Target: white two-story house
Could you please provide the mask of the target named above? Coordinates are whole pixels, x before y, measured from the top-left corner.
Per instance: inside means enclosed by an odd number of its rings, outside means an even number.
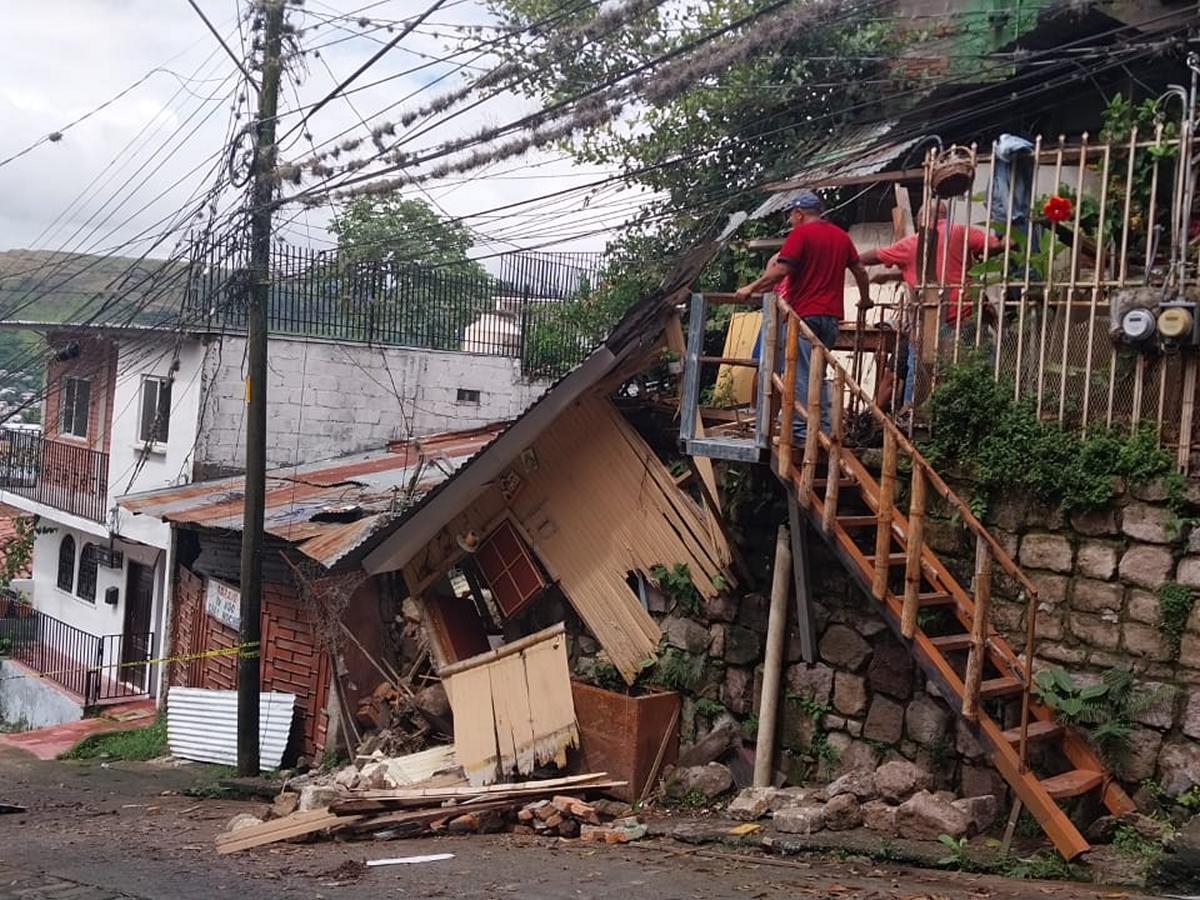
[[[32,725],[82,715],[87,705],[159,693],[162,666],[138,664],[161,655],[175,549],[169,524],[121,511],[115,500],[121,496],[239,472],[244,469],[245,336],[236,328],[193,320],[189,323],[154,326],[81,326],[23,321],[0,323],[0,328],[37,331],[44,339],[46,364],[42,431],[0,429],[0,500],[38,518],[30,579],[15,584],[29,603],[0,602],[0,634],[12,647],[4,664],[47,672],[48,679],[9,679],[7,691],[33,692],[18,705]],[[269,345],[268,467],[299,465],[386,446],[389,442],[442,431],[475,427],[516,417],[543,392],[548,382],[524,378],[520,360],[500,347],[480,352],[375,344],[296,334],[272,334]],[[64,714],[61,696],[39,707],[36,691],[56,690],[70,701]]]

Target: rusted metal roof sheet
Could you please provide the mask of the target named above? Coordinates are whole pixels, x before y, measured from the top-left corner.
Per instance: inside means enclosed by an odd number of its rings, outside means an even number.
[[[821,146],[809,155],[806,167],[786,182],[787,188],[774,193],[750,214],[750,219],[760,219],[780,211],[802,188],[814,189],[878,173],[893,166],[925,138],[920,136],[897,141],[887,141],[887,137],[897,122],[885,122],[856,128]]]
[[[329,569],[366,543],[382,527],[397,518],[476,455],[508,426],[505,422],[474,429],[436,434],[393,444],[384,450],[295,467],[276,469],[266,474],[265,532],[294,545],[299,551]],[[236,531],[242,530],[244,482],[240,476],[128,495],[119,499],[119,507],[134,515],[146,515],[179,525]]]

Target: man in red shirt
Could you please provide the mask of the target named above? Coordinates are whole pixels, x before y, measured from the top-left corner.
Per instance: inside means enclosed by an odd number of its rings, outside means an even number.
[[[937,218],[937,233],[934,266],[934,282],[949,289],[942,334],[953,333],[959,320],[964,324],[958,328],[964,336],[968,336],[966,322],[972,314],[972,303],[963,288],[970,285],[969,269],[983,254],[985,247],[999,251],[1005,242],[980,228],[948,223],[946,202],[937,201],[934,211]],[[914,291],[919,281],[918,266],[918,234],[907,236],[889,246],[863,252],[861,260],[864,265],[882,264],[899,268],[902,281]],[[904,407],[912,406],[916,365],[915,320],[917,316],[913,315],[913,324],[910,330],[908,366],[904,392]],[[918,214],[918,222],[924,225],[928,218],[924,207]]]
[[[801,190],[785,207],[792,228],[777,256],[773,258],[759,278],[737,290],[737,296],[744,298],[778,287],[782,296],[826,348],[832,348],[844,313],[845,271],[851,270],[860,291],[860,308],[867,309],[871,306],[868,275],[848,234],[839,227],[822,219],[823,204],[818,195],[809,190]],[[807,395],[811,347],[808,341],[800,338],[796,379],[796,397],[802,403]],[[827,380],[822,387],[821,407],[822,429],[829,430],[830,387]],[[805,435],[805,421],[798,415],[793,421],[794,436],[798,439]]]

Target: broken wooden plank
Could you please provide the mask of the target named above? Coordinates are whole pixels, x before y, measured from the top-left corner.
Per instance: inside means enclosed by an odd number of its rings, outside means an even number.
[[[313,833],[336,827],[347,827],[361,820],[361,816],[338,816],[325,807],[320,809],[298,812],[285,817],[246,827],[233,832],[220,835],[216,838],[217,852],[222,855]]]
[[[607,772],[599,772],[522,782],[479,786],[465,785],[441,788],[409,788],[356,791],[351,794],[354,799],[391,800],[454,800],[489,795],[498,795],[511,793],[548,792],[569,786],[592,786],[607,779]]]

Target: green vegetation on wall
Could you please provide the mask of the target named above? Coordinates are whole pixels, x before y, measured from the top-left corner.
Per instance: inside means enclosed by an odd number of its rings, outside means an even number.
[[[930,398],[931,436],[922,448],[935,467],[957,466],[976,483],[977,492],[972,504],[980,513],[1006,490],[1073,512],[1102,508],[1113,502],[1120,478],[1134,485],[1165,477],[1171,499],[1178,501],[1184,485],[1169,454],[1160,448],[1153,432],[1144,428],[1131,434],[1097,429],[1082,436],[1061,427],[1057,422],[1039,420],[1031,403],[1015,400],[1012,382],[995,379],[989,367],[973,361],[946,370]]]

